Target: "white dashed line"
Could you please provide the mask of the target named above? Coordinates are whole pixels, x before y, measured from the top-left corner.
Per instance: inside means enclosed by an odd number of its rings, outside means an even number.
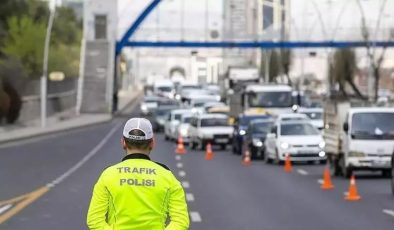
[[[302,169],[298,169],[297,172],[302,175],[305,175],[303,176],[310,174],[308,172]]]
[[[7,205],[0,207],[0,214],[1,214],[11,208],[13,206],[11,204],[7,204]]]
[[[191,193],[186,193],[186,199],[189,203],[190,202],[194,201],[194,195]]]
[[[200,214],[197,212],[190,212],[190,218],[192,222],[202,222],[202,220]]]
[[[178,172],[180,173],[178,173],[180,177],[185,177],[186,176],[186,172],[182,170],[180,171]]]
[[[343,192],[344,196],[348,196],[349,192],[344,192],[344,194]]]
[[[177,163],[176,167],[177,166],[179,168],[183,168],[183,163]]]
[[[175,158],[175,159],[179,161],[180,159],[181,161],[181,156],[180,155],[176,155]]]
[[[111,129],[103,139],[97,144],[95,148],[94,148],[78,162],[72,167],[53,181],[51,183],[47,184],[47,187],[51,188],[60,183],[71,175],[81,167],[91,158],[99,152],[103,146],[107,143],[114,133],[118,130],[121,125],[120,123],[119,123]]]
[[[384,213],[393,217],[394,217],[394,211],[393,210],[385,209],[384,208],[383,213]]]
[[[320,179],[316,181],[320,184],[323,184],[324,183],[323,179]]]
[[[183,187],[186,189],[186,188],[190,188],[190,183],[187,181],[183,181],[181,182]]]

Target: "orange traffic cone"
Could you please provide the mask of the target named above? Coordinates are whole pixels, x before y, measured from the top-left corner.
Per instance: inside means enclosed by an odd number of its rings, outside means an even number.
[[[209,142],[206,146],[206,149],[205,160],[213,160],[214,154],[212,150],[212,147],[210,143]]]
[[[326,190],[330,190],[334,188],[334,185],[332,184],[330,172],[329,168],[326,166],[324,170],[323,177],[323,182],[321,186],[321,189]]]
[[[345,198],[348,201],[357,201],[361,199],[361,198],[358,193],[355,180],[355,176],[353,175],[352,174],[350,181],[349,190]]]
[[[186,152],[186,150],[183,142],[183,138],[180,136],[178,137],[177,146],[175,152],[177,154],[185,154]]]
[[[286,156],[284,167],[284,171],[288,173],[292,172],[293,168],[292,170],[292,165],[291,161],[290,156],[288,153]]]
[[[249,150],[245,150],[243,158],[242,163],[244,166],[250,166],[252,164],[251,159],[250,152]]]

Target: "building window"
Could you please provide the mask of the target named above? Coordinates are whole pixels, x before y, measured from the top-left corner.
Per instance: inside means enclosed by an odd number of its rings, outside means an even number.
[[[105,15],[95,15],[95,23],[94,21],[95,29],[95,39],[107,39],[107,16]]]
[[[274,12],[273,7],[265,5],[263,5],[263,30],[265,30],[273,25],[274,19]]]

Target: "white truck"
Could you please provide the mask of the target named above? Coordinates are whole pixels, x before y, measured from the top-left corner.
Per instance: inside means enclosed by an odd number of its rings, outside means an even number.
[[[391,158],[394,146],[394,108],[378,107],[369,107],[354,106],[354,104],[348,101],[334,100],[330,100],[325,103],[324,110],[324,118],[325,128],[324,132],[325,150],[330,163],[331,173],[334,175],[341,175],[345,177],[350,177],[355,170],[362,170],[375,171],[380,170],[386,176],[390,175],[391,165]]]
[[[292,113],[293,100],[292,99],[292,88],[287,85],[261,84],[251,84],[244,87],[240,92],[239,99],[232,100],[231,101],[232,97],[229,102],[230,110],[230,116],[235,117],[239,114],[245,112],[257,110],[263,110],[273,115],[285,113]]]

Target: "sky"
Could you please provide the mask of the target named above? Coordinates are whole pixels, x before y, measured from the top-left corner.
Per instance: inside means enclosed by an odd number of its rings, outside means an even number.
[[[291,5],[291,19],[290,21],[292,40],[334,39],[354,40],[360,38],[361,14],[355,0],[289,0]],[[209,30],[216,30],[220,31],[222,27],[223,5],[223,0],[162,0],[158,8],[154,10],[144,23],[137,36],[155,40],[164,40],[174,36],[181,39],[181,37],[185,40],[191,39],[195,40],[204,38],[205,34],[204,30],[207,22]],[[382,15],[382,21],[380,27],[386,29],[378,31],[385,31],[388,35],[389,28],[394,29],[394,0],[360,0],[366,15],[368,23],[371,28],[376,28],[378,15]],[[119,0],[119,37],[127,28],[143,10],[151,0]],[[383,2],[386,4],[382,13],[378,13]],[[206,4],[208,4],[208,19],[206,22]],[[181,13],[182,3],[184,4],[184,14]],[[181,32],[181,28],[185,28],[184,33]],[[182,16],[184,19],[182,25]],[[378,36],[383,33],[377,33]],[[371,29],[372,32],[376,31]]]

